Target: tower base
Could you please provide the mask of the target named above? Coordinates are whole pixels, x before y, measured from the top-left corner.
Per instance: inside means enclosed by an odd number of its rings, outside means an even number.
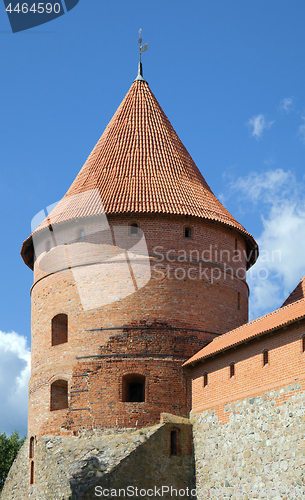
[[[0,500],[22,500],[26,499],[41,500],[91,500],[95,498],[109,498],[113,499],[150,497],[157,498],[161,492],[163,499],[169,499],[176,495],[181,500],[189,498],[194,474],[191,427],[187,419],[167,414],[162,414],[160,424],[140,429],[120,429],[85,431],[77,436],[43,436],[31,449],[32,458],[28,458],[30,442],[28,438],[20,451],[9,473]]]

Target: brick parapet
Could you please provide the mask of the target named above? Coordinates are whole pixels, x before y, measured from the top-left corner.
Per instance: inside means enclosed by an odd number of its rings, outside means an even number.
[[[194,413],[213,408],[218,405],[253,395],[257,395],[285,384],[305,378],[305,353],[303,349],[303,337],[305,333],[305,320],[301,320],[286,327],[282,327],[239,345],[237,349],[232,348],[222,353],[198,362],[195,366],[189,369],[192,380],[192,412]],[[230,363],[235,363],[235,376],[230,377]],[[264,365],[263,351],[268,350],[268,363]],[[204,386],[204,373],[207,373],[208,384]]]

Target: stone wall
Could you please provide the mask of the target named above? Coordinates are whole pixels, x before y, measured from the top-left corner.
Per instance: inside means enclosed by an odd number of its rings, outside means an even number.
[[[107,490],[127,489],[129,487],[147,490],[167,486],[185,490],[192,487],[193,467],[191,436],[191,426],[186,419],[163,414],[162,422],[158,425],[137,430],[133,429],[88,432],[75,436],[45,436],[39,441],[35,443],[33,460],[35,465],[34,484],[30,485],[30,477],[29,440],[26,441],[11,469],[0,500],[90,500],[100,497],[99,493],[103,492],[101,497],[107,498]],[[180,444],[178,454],[174,456],[170,454],[170,435],[172,428],[180,432]],[[186,499],[188,495],[180,495],[180,499]],[[163,499],[170,499],[169,495],[164,494]],[[115,500],[115,493],[108,497]]]
[[[250,397],[218,406],[200,413],[194,413],[191,418],[193,425],[196,476],[198,500],[207,498],[212,499],[235,498],[249,500],[254,498],[277,499],[289,499],[304,498],[305,492],[305,386],[299,381],[287,386],[267,392],[257,397]]]

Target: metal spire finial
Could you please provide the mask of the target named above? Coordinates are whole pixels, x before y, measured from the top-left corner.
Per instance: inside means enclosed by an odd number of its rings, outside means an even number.
[[[138,41],[139,45],[139,62],[141,62],[141,46],[142,40],[141,35],[142,29],[139,29],[139,37]]]
[[[143,77],[143,73],[141,59],[141,54],[147,50],[148,50],[148,43],[143,45],[141,45],[142,41],[142,39],[141,35],[142,29],[139,29],[139,37],[138,41],[139,47],[139,55],[138,74],[136,80],[140,80],[145,81]]]

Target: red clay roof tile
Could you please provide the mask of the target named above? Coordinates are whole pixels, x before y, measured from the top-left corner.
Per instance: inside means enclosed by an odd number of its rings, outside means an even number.
[[[299,283],[296,288],[295,288],[284,302],[282,306],[283,307],[287,305],[297,301],[305,298],[305,276]]]
[[[102,202],[105,213],[110,214],[126,212],[181,214],[190,215],[221,222],[236,229],[245,235],[249,247],[257,249],[256,243],[251,235],[235,220],[214,195],[186,149],[183,145],[146,82],[142,81],[135,81],[65,196],[50,214],[53,225],[74,218],[100,214]],[[67,198],[87,191],[91,193],[85,203],[67,207]],[[36,230],[37,231],[47,227],[49,221],[45,219]],[[101,204],[96,201],[96,192],[99,193]]]
[[[78,175],[63,199],[80,193],[98,188],[106,213],[133,212],[154,212],[191,215],[219,221],[232,226],[245,233],[245,229],[235,220],[214,195],[172,127],[146,82],[135,81]],[[51,217],[54,224],[75,216],[96,215],[93,202],[91,212],[87,206],[77,207],[77,213],[61,212],[61,201],[54,210]],[[38,229],[46,227],[48,221],[44,221]]]

